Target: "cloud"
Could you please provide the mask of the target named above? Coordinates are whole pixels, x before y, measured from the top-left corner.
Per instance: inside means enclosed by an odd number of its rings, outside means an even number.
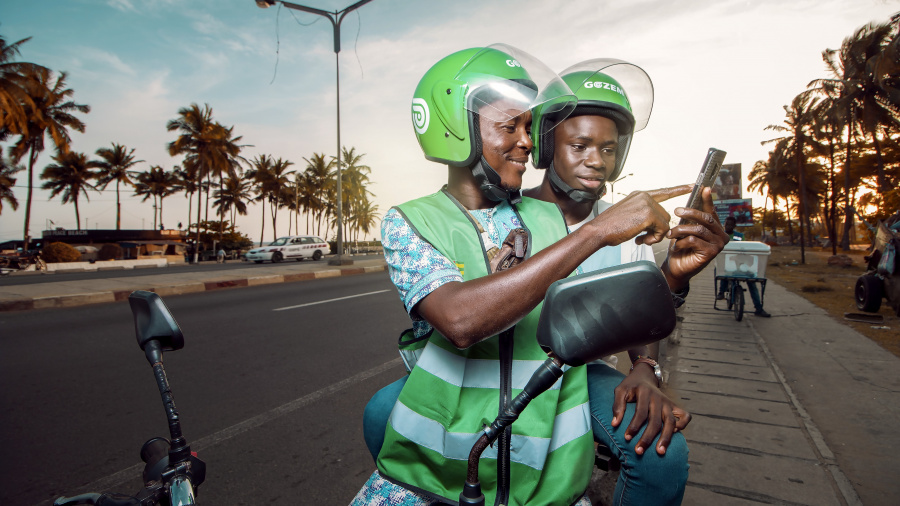
[[[134,6],[131,0],[107,0],[107,4],[112,7],[121,11],[126,12],[137,12],[137,10]]]

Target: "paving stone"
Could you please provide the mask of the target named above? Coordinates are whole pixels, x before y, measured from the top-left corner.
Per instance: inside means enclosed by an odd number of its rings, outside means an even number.
[[[698,416],[713,415],[739,419],[762,423],[785,426],[792,426],[797,424],[797,418],[790,404],[786,399],[781,401],[772,401],[752,399],[724,394],[715,394],[700,392],[680,392],[673,399],[680,405],[684,406],[691,405],[690,412]]]
[[[674,392],[698,392],[716,394],[725,394],[750,400],[755,399],[767,401],[774,401],[787,402],[787,396],[779,383],[732,378],[715,378],[715,381],[711,381],[707,378],[699,375],[680,373],[670,373],[667,385]]]
[[[689,479],[692,488],[725,491],[761,502],[797,504],[821,506],[839,506],[828,471],[817,463],[791,458],[768,455],[754,455],[697,444],[690,446],[689,461],[691,465]],[[717,502],[705,504],[723,504]],[[686,504],[703,504],[690,502]]]
[[[678,357],[666,362],[666,367],[672,371],[676,371],[691,374],[698,374],[730,378],[737,378],[773,382],[777,381],[775,374],[769,367],[730,364],[688,359]]]
[[[695,442],[707,445],[720,447],[753,454],[764,454],[808,460],[807,464],[817,464],[816,457],[805,434],[798,425],[791,427],[773,425],[708,416],[694,416],[684,433],[689,442]],[[692,411],[689,404],[687,410]],[[690,451],[693,455],[693,445]]]

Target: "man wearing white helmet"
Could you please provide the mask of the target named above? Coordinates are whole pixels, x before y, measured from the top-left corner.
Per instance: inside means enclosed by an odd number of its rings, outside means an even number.
[[[575,111],[563,118],[538,106],[534,112],[534,166],[547,170],[540,186],[524,192],[526,196],[557,203],[563,212],[570,232],[574,232],[613,206],[599,199],[605,194],[607,181],[614,181],[621,173],[634,133],[646,125],[652,108],[653,90],[649,77],[638,67],[620,60],[596,59],[577,64],[560,75],[579,99]],[[608,446],[622,463],[622,470],[614,496],[615,504],[680,504],[687,478],[687,449],[684,437],[676,432],[685,428],[690,420],[690,414],[679,408],[660,391],[661,377],[656,361],[658,346],[628,350],[632,365],[627,377],[615,369],[615,356],[608,364],[589,364],[587,369],[593,430],[596,439]],[[687,295],[688,281],[714,258],[728,240],[716,216],[709,189],[703,189],[704,212],[688,209],[676,209],[676,215],[693,221],[691,225],[680,225],[670,230],[671,244],[668,257],[662,268],[672,292],[682,298]],[[639,260],[655,260],[651,248],[632,240],[600,249],[581,264],[578,270],[587,272]],[[656,438],[656,452],[646,452]],[[616,205],[626,205],[635,193]]]

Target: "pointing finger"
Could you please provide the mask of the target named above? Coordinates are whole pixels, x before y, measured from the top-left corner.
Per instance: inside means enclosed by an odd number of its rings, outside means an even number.
[[[658,203],[662,202],[674,197],[684,195],[689,193],[693,190],[694,184],[686,184],[677,186],[647,191],[646,193]]]

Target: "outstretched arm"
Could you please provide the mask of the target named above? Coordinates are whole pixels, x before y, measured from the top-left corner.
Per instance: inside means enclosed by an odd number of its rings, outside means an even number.
[[[637,240],[649,245],[662,241],[669,229],[670,216],[658,203],[673,197],[690,193],[692,184],[646,192],[635,192],[611,207],[587,224],[512,269],[481,278],[460,283],[447,283],[437,288],[416,304],[414,310],[459,348],[466,348],[515,324],[539,303],[552,283],[567,276],[590,255],[602,247],[616,245],[643,233]]]

